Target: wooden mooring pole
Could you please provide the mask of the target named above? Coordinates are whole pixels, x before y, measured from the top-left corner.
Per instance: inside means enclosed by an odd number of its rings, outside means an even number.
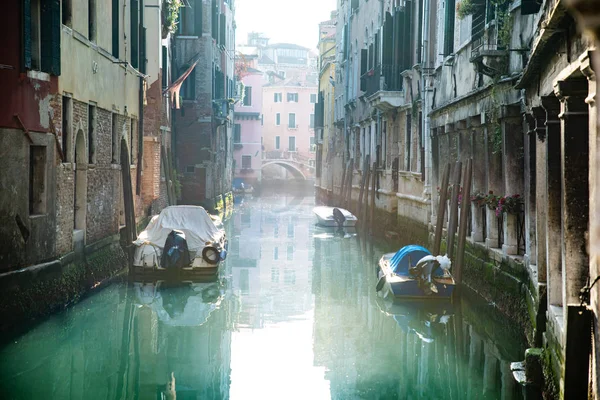
[[[367,154],[366,158],[366,162],[363,165],[362,177],[360,190],[358,202],[357,207],[357,217],[360,222],[362,217],[363,204],[363,200],[366,178],[367,180],[368,169],[369,171],[368,164],[369,157]]]
[[[129,260],[130,271],[132,271],[133,253],[133,243],[137,238],[137,234],[135,216],[135,211],[133,197],[133,193],[131,177],[131,173],[128,148],[125,140],[121,139],[121,152],[120,156],[122,175],[122,184],[123,188],[126,228],[126,245],[126,250]]]
[[[340,183],[340,190],[339,201],[334,201],[335,204],[340,205],[343,200],[344,190],[344,186],[346,178],[347,169],[347,165],[348,164],[344,165],[342,179]]]
[[[363,227],[366,231],[367,230],[368,224],[368,216],[369,194],[369,186],[371,178],[370,164],[368,164],[367,163],[365,175],[366,173],[365,192],[365,202],[364,207],[362,211],[362,221]]]
[[[447,198],[447,193],[449,181],[450,171],[450,164],[448,163],[445,167],[443,172],[442,183],[440,188],[438,210],[436,224],[435,236],[434,237],[433,254],[437,256],[440,252],[442,233],[443,235],[443,227],[445,218]]]
[[[458,232],[458,240],[456,261],[453,268],[453,275],[457,284],[462,284],[462,273],[465,256],[465,251],[468,223],[471,207],[470,194],[472,175],[472,159],[468,159],[466,165],[464,173],[461,205],[460,222]]]
[[[354,163],[354,159],[351,159],[347,173],[346,193],[344,199],[344,207],[349,210],[350,210],[352,203],[352,199],[353,179]]]
[[[453,172],[451,201],[449,221],[447,236],[447,254],[450,259],[453,260],[455,236],[457,228],[458,216],[458,197],[461,181],[462,163],[458,160],[455,164]]]
[[[372,199],[370,211],[370,230],[371,234],[373,233],[375,225],[375,217],[376,195],[376,186],[377,170],[377,166],[375,162],[374,161],[372,168],[372,178],[371,199]]]

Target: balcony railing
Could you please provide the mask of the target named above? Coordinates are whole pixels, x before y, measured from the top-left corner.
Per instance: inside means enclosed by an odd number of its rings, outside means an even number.
[[[387,65],[379,65],[369,71],[361,76],[361,86],[364,90],[365,94],[367,97],[381,90],[386,91],[402,91],[403,85],[403,78],[401,74],[402,70],[399,65]]]

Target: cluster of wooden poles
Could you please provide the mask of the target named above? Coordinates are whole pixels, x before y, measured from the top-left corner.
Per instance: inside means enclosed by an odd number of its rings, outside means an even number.
[[[450,212],[447,233],[447,255],[453,262],[453,275],[457,283],[462,282],[462,266],[464,262],[465,247],[467,234],[468,220],[470,213],[470,195],[472,175],[472,160],[468,159],[464,168],[461,161],[457,161],[453,167],[450,162],[445,166],[440,191],[435,234],[432,254],[439,255],[441,246],[450,178],[452,171],[452,191],[450,201]],[[357,206],[358,210],[354,210],[363,231],[372,233],[375,226],[375,215],[377,167],[376,162],[371,165],[369,154],[365,159],[365,169],[362,178]],[[352,185],[354,165],[354,159],[350,159],[344,167],[338,206],[348,209],[352,208]],[[462,203],[462,210],[459,222],[459,200],[461,181],[463,182]],[[455,242],[457,246],[456,259],[453,258]]]
[[[359,197],[357,205],[358,210],[352,210],[357,217],[359,226],[366,232],[373,232],[375,216],[376,181],[378,172],[376,162],[371,165],[369,154],[365,159],[365,169],[362,178]],[[348,209],[352,209],[352,185],[354,166],[354,159],[350,159],[344,167],[339,200],[340,207]]]
[[[450,175],[452,168],[452,191],[450,201],[450,210],[447,233],[447,255],[452,261],[452,269],[454,278],[457,284],[462,283],[462,269],[464,262],[464,258],[468,224],[468,219],[470,215],[470,197],[472,174],[472,159],[467,159],[464,171],[462,167],[462,162],[458,161],[454,164],[454,168],[449,162],[445,167],[440,188],[439,200],[433,248],[432,254],[438,255],[440,252],[447,200]],[[458,221],[459,195],[462,195],[460,221]],[[458,227],[456,259],[453,258],[454,254],[454,246]],[[462,174],[463,190],[460,194],[461,180],[461,173]]]

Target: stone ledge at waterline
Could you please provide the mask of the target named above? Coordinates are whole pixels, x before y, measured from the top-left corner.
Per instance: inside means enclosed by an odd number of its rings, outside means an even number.
[[[525,265],[514,258],[505,256],[500,256],[483,245],[467,240],[465,244],[465,253],[463,271],[463,283],[486,300],[493,303],[500,311],[520,326],[529,343],[533,344],[540,301],[539,296],[545,294],[536,290]],[[441,253],[446,253],[447,243],[444,237],[441,244]]]
[[[7,335],[18,329],[23,329],[36,320],[75,303],[85,294],[94,288],[101,286],[127,267],[127,257],[119,242],[119,234],[104,239],[87,246],[82,253],[70,253],[56,260],[49,262],[6,273],[0,275],[0,334]]]

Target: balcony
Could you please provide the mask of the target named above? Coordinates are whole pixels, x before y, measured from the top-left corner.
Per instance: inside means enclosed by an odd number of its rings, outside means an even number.
[[[376,72],[371,76],[367,77],[366,86],[366,96],[371,105],[383,112],[386,112],[405,105],[405,94],[403,90],[403,78],[400,66],[396,65],[381,65],[374,69]],[[376,77],[376,82],[370,82],[368,79]]]

